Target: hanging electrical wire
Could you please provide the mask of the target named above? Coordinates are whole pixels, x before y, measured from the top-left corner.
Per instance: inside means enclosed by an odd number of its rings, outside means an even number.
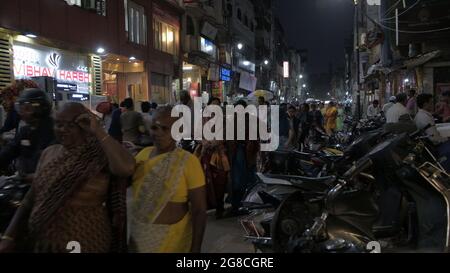
[[[407,30],[398,30],[399,34],[400,33],[421,34],[438,32],[450,30],[450,27],[446,27],[444,28],[428,30],[417,31]],[[388,26],[382,24],[378,22],[372,18],[366,13],[364,11],[364,16],[366,17],[372,22],[376,25],[382,28],[396,32],[397,30]]]
[[[395,4],[390,7],[383,16],[384,17],[385,17],[397,7],[400,2],[402,2],[402,0],[398,0]]]
[[[418,0],[407,9],[398,15],[399,17],[408,12],[420,3],[421,0]],[[393,17],[383,19],[383,21],[389,21],[394,19],[396,18],[395,16]]]

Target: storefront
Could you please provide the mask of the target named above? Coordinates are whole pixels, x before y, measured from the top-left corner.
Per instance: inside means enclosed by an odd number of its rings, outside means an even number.
[[[188,91],[190,91],[189,92],[192,98],[201,96],[201,92],[202,80],[206,74],[206,69],[201,66],[195,65],[190,63],[184,62],[183,65],[183,84],[182,89]]]
[[[87,107],[92,108],[92,100],[98,96],[96,81],[97,77],[93,60],[95,56],[61,49],[38,43],[33,39],[19,35],[12,38],[12,48],[13,56],[12,69],[14,79],[31,79],[38,83],[41,89],[45,90],[54,100],[57,107],[67,102],[73,101],[84,103]]]
[[[136,104],[135,107],[139,106],[142,101],[149,101],[148,74],[145,70],[144,62],[136,59],[112,54],[109,54],[103,61],[102,65],[103,71],[103,95],[110,97],[113,102],[119,103],[126,98],[132,98]]]

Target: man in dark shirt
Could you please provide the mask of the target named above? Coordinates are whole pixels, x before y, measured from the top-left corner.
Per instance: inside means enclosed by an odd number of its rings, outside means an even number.
[[[122,137],[121,116],[124,110],[125,106],[125,102],[120,103],[120,108],[117,109],[113,111],[111,119],[111,124],[109,129],[108,127],[108,132],[110,136],[117,140],[117,141],[122,142]]]
[[[9,110],[11,111],[7,111],[6,116],[5,123],[4,121],[3,127],[0,128],[0,135],[11,131],[15,129],[17,130],[20,122],[20,117],[16,110],[14,109]]]
[[[45,92],[37,89],[30,89],[24,91],[23,95],[18,99],[17,104],[19,113],[26,125],[20,128],[14,140],[6,146],[0,152],[0,168],[6,168],[15,160],[17,170],[20,176],[26,177],[35,173],[42,152],[49,146],[53,144],[55,140],[53,128],[53,121],[50,116],[52,108],[51,103]]]

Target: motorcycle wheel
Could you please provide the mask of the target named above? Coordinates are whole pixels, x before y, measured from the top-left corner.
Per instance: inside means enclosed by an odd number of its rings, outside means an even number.
[[[301,192],[295,192],[285,199],[276,212],[271,226],[272,235],[273,249],[275,253],[283,253],[287,251],[289,242],[292,238],[299,237],[309,228],[313,225],[315,217],[320,216],[320,210],[319,206],[311,204],[306,200]]]

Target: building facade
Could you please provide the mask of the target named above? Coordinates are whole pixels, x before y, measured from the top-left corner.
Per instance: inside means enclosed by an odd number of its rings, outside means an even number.
[[[179,78],[179,33],[181,15],[184,11],[177,1],[148,1],[142,0],[106,1],[48,0],[43,1],[5,0],[0,3],[0,44],[1,50],[0,87],[8,84],[15,79],[32,78],[39,82],[43,88],[50,92],[57,92],[62,101],[80,101],[92,107],[107,96],[118,102],[127,97],[135,98],[135,102],[153,100],[160,103],[173,101],[172,90],[173,79]]]

